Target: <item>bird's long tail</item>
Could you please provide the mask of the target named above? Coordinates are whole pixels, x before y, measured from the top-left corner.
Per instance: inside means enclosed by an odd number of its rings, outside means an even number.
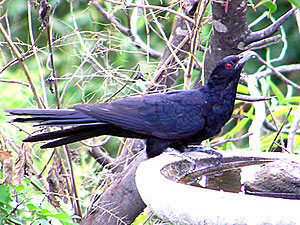
[[[116,128],[111,125],[100,121],[94,118],[77,111],[73,110],[38,110],[17,109],[13,110],[8,110],[6,111],[10,116],[18,116],[11,121],[14,122],[27,122],[34,123],[34,126],[59,126],[63,127],[68,126],[72,126],[66,129],[43,133],[27,137],[27,138],[22,141],[29,142],[37,142],[41,141],[54,140],[41,146],[41,148],[48,148],[55,147],[75,142],[102,135],[116,132]]]
[[[14,109],[12,110],[6,110],[7,113],[12,116],[17,116],[17,118],[13,119],[12,122],[27,122],[36,123],[35,127],[36,126],[66,126],[71,125],[69,126],[80,125],[88,125],[103,124],[102,122],[92,117],[75,110],[64,110],[58,109],[60,110],[54,109],[47,110],[39,109]]]

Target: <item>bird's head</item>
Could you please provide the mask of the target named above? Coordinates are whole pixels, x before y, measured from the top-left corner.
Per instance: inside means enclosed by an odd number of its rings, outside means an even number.
[[[245,64],[248,60],[256,55],[256,53],[252,51],[247,51],[237,55],[231,55],[226,57],[219,62],[214,69],[211,74],[208,80],[208,83],[213,83],[213,85],[219,84],[223,84],[225,85],[229,83],[234,80],[238,79],[240,75],[242,69]]]

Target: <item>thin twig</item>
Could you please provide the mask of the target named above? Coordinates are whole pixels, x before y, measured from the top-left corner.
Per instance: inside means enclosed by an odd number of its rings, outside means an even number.
[[[0,82],[9,83],[13,83],[23,85],[27,87],[31,86],[27,83],[26,83],[19,81],[14,80],[0,79]]]
[[[271,69],[271,70],[274,74],[275,75],[285,83],[289,85],[290,85],[296,89],[300,91],[300,86],[295,83],[292,81],[288,79],[282,74],[275,69],[270,63],[268,63],[262,59],[259,55],[256,55],[256,57],[258,60],[260,62],[268,68]]]
[[[56,150],[54,149],[51,154],[49,158],[48,159],[48,160],[45,164],[43,168],[37,176],[37,178],[41,178],[42,176],[42,175],[50,163],[53,158],[54,155]]]
[[[278,128],[277,130],[276,127],[274,125],[267,121],[264,121],[264,127],[269,130],[271,131],[278,132]],[[289,130],[287,129],[282,129],[281,133],[288,134],[289,132]],[[297,136],[298,135],[300,135],[300,131],[298,128],[296,131]]]
[[[211,147],[214,147],[218,146],[223,145],[230,142],[239,142],[244,139],[249,137],[250,136],[254,134],[252,133],[247,133],[247,134],[240,136],[242,137],[232,139],[228,139],[224,141],[219,142],[214,144],[211,144]]]
[[[259,97],[261,96],[252,96],[237,94],[236,96],[236,100],[240,100],[250,102],[265,101],[270,100],[273,98],[271,97],[265,96]]]
[[[300,34],[300,15],[299,8],[297,9],[295,5],[292,5],[292,8],[296,8],[295,12],[294,10],[294,14],[296,21],[297,25],[299,34]]]
[[[191,18],[167,7],[158,6],[150,5],[143,5],[133,4],[129,4],[122,2],[115,1],[111,0],[103,0],[112,4],[118,5],[122,5],[128,8],[136,7],[141,8],[151,9],[154,10],[158,10],[162,12],[167,12],[183,18],[189,22],[193,23],[194,25],[195,21]]]
[[[206,1],[201,1],[200,5],[197,7],[196,18],[196,23],[193,29],[192,37],[191,42],[191,48],[189,58],[189,64],[187,68],[186,74],[184,76],[184,89],[189,89],[191,83],[192,73],[194,66],[194,60],[195,54],[197,47],[197,42],[199,33],[202,31],[202,21],[210,0],[204,0]]]
[[[266,107],[271,116],[275,126],[277,133],[279,130],[278,123],[274,115],[273,114],[269,105],[268,102],[265,102]],[[280,136],[280,141],[282,146],[284,146],[284,144],[283,139],[281,133]]]
[[[82,213],[79,199],[75,179],[73,167],[71,157],[70,151],[67,145],[64,146],[67,157],[68,166],[70,171],[69,170],[70,175],[72,191],[73,191],[75,197],[76,207],[76,213],[81,219],[82,217]]]
[[[122,34],[129,36],[131,35],[130,29],[129,29],[125,27],[117,21],[114,17],[115,16],[110,15],[98,2],[94,1],[93,2],[93,6],[100,12],[102,16],[118,29]]]
[[[280,42],[281,38],[281,35],[279,34],[274,36],[273,36],[263,39],[259,41],[253,42],[247,45],[244,44],[246,43],[240,43],[238,47],[241,50],[256,50],[265,48],[269,46],[277,43]]]
[[[46,85],[45,78],[41,63],[41,62],[38,55],[38,49],[36,46],[37,41],[38,41],[45,29],[43,28],[38,37],[35,41],[35,39],[33,30],[32,13],[31,9],[32,9],[30,0],[29,2],[28,0],[27,9],[28,7],[28,20],[29,34],[32,45],[28,51],[27,50],[27,54],[32,49],[33,51],[40,76],[41,84],[43,95],[43,106],[44,104],[45,108],[49,108],[49,104],[48,103]]]
[[[98,3],[94,1],[93,4],[97,10],[101,13],[101,15],[105,17],[106,21],[107,20],[123,34],[131,38],[134,44],[141,48],[144,52],[149,53],[151,57],[158,59],[161,57],[161,53],[158,52],[152,49],[148,46],[141,40],[137,34],[137,32],[133,32],[134,30],[135,29],[130,29],[125,27],[121,24],[111,15]],[[137,23],[137,19],[135,22]],[[134,21],[133,19],[132,22]]]
[[[269,148],[268,152],[270,152],[274,143],[281,132],[290,114],[292,110],[292,106],[289,111],[288,112],[288,113],[283,122],[282,125],[278,131],[272,143]]]
[[[163,71],[166,70],[166,69],[168,65],[174,57],[173,54],[169,54],[171,55],[169,56],[155,73],[153,78],[152,83],[149,87],[148,90],[150,90],[156,82],[157,80],[160,76]],[[190,39],[190,37],[188,34],[173,51],[176,55],[180,49],[181,51],[182,46]]]
[[[264,102],[255,102],[254,101],[253,106],[255,110],[255,114],[254,119],[253,119],[248,131],[254,133],[252,134],[254,135],[249,138],[249,147],[251,150],[255,150],[259,151],[261,147],[260,139],[261,135],[261,129],[265,120],[266,116],[265,107]],[[248,76],[246,78],[248,85],[248,89],[251,96],[257,97],[261,97],[261,93],[258,87],[258,81],[254,77]]]
[[[7,42],[9,46],[18,60],[25,74],[26,78],[28,81],[31,89],[36,101],[38,106],[40,109],[43,108],[41,103],[39,97],[32,80],[31,77],[30,73],[26,64],[24,63],[22,55],[20,53],[14,44],[11,40],[9,36],[2,25],[2,23],[0,23],[0,31]]]
[[[171,46],[171,44],[168,39],[166,35],[164,30],[159,22],[152,9],[150,9],[150,12],[153,18],[156,25],[162,36],[162,37],[166,44],[168,48],[171,53],[172,56],[173,54],[173,57],[176,61],[181,67],[184,72],[186,69],[184,65],[181,61],[176,54],[176,53],[173,48],[173,46]],[[174,48],[177,49],[177,46]]]
[[[137,64],[137,65],[134,69],[134,71],[130,77],[125,83],[122,87],[113,94],[106,100],[104,101],[107,102],[108,102],[121,92],[130,82],[132,82],[133,77],[136,73],[136,70],[139,68],[139,64]],[[137,72],[138,74],[139,72],[139,71]]]
[[[50,57],[51,73],[51,80],[48,81],[55,83],[54,84],[54,92],[55,92],[57,108],[60,109],[60,101],[58,87],[56,77],[56,72],[54,62],[53,56],[52,43],[52,31],[51,33],[49,23],[47,27],[46,26],[48,40],[48,44]]]
[[[289,130],[288,135],[287,149],[289,153],[293,153],[293,152],[295,145],[295,135],[298,129],[300,120],[300,104],[299,104],[296,112]]]
[[[289,65],[285,65],[279,66],[273,69],[281,73],[283,72],[287,72],[300,71],[300,64],[291,64]],[[270,69],[269,68],[263,71],[259,72],[258,72],[252,75],[248,75],[250,76],[254,76],[256,79],[260,80],[259,79],[267,77],[269,75],[271,75],[275,73]]]

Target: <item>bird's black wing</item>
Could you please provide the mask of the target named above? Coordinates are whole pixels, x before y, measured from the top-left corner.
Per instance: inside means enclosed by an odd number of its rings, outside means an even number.
[[[90,105],[77,105],[73,107],[76,110],[98,119],[100,121],[113,124],[127,130],[164,139],[180,139],[192,136],[202,129],[205,124],[205,119],[207,115],[207,103],[204,97],[198,89],[194,91],[179,91],[166,93],[141,96],[126,98],[110,103],[106,103]]]

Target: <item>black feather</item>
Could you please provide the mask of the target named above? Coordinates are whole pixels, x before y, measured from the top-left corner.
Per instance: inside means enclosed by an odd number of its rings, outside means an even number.
[[[7,110],[8,114],[16,117],[12,122],[33,122],[37,126],[69,126],[69,128],[46,133],[38,134],[27,138],[23,141],[35,142],[52,140],[41,148],[55,147],[102,135],[110,135],[122,137],[137,138],[146,139],[148,157],[153,157],[162,153],[165,148],[170,147],[174,147],[182,151],[187,144],[199,143],[204,140],[216,135],[230,118],[233,110],[237,87],[241,71],[246,61],[255,54],[252,52],[247,52],[239,55],[227,57],[220,61],[215,68],[209,78],[207,84],[198,90],[184,91],[179,91],[164,93],[139,96],[126,98],[110,103],[106,103],[90,105],[75,105],[72,110],[30,110],[23,109]]]

